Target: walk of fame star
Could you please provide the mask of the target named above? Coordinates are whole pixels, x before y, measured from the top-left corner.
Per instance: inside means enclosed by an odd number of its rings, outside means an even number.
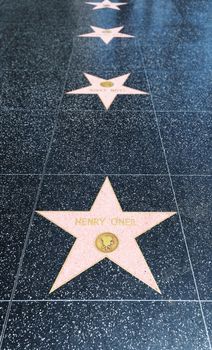
[[[122,2],[118,3],[112,2],[108,0],[104,0],[104,1],[97,3],[99,2],[86,2],[86,4],[89,4],[94,6],[93,10],[103,9],[107,9],[120,10],[119,6],[122,6],[128,4],[126,3],[120,3]]]
[[[94,30],[92,31],[94,32],[90,33],[79,35],[79,37],[97,37],[101,38],[107,45],[113,38],[130,38],[134,37],[134,36],[122,33],[119,32],[124,28],[123,26],[119,27],[118,27],[107,29],[102,28],[98,27],[92,26],[90,27]]]
[[[141,90],[130,88],[124,85],[125,81],[129,78],[130,73],[113,78],[109,80],[104,79],[96,76],[84,73],[85,77],[87,78],[91,85],[86,87],[71,91],[67,91],[66,94],[97,94],[101,100],[107,110],[108,110],[117,95],[148,95],[148,93]]]
[[[175,212],[123,212],[110,182],[108,178],[106,178],[90,210],[91,211],[37,211],[37,213],[44,217],[76,238],[76,240],[63,265],[50,291],[50,293],[67,283],[80,274],[104,259],[107,258],[122,268],[159,293],[160,290],[140,249],[135,239],[166,219],[176,214]]]

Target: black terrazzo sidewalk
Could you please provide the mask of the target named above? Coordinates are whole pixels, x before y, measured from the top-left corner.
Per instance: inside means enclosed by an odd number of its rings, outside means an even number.
[[[1,139],[0,154],[0,210],[1,214],[0,247],[0,350],[142,350],[211,350],[212,334],[212,200],[212,157],[211,136],[212,132],[211,85],[211,3],[207,0],[130,0],[118,11],[109,9],[95,10],[83,0],[2,0],[0,4],[0,64],[1,84],[0,107]],[[176,215],[154,227],[136,240],[161,290],[160,295],[107,258],[81,274],[51,294],[49,290],[75,240],[59,227],[37,215],[35,210],[74,211],[89,211],[104,181],[108,175],[123,211],[132,212],[177,212]],[[149,95],[117,95],[107,111],[98,95],[66,95],[64,91],[77,89],[90,85],[82,73],[87,73],[107,80],[130,73],[125,85],[133,89],[146,91]],[[80,34],[89,33],[91,26],[109,28],[124,26],[124,32],[136,38],[115,38],[107,45],[99,38],[79,38]]]

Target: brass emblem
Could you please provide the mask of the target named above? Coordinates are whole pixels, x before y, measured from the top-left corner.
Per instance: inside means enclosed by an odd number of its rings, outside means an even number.
[[[119,243],[118,239],[114,234],[109,232],[104,232],[106,233],[101,233],[101,234],[97,236],[95,243],[98,250],[105,253],[109,253],[113,251],[117,248]]]
[[[111,30],[107,29],[108,30],[103,30],[102,32],[103,34],[107,34],[113,32]]]
[[[100,83],[101,86],[105,88],[110,88],[114,85],[113,82],[109,81],[104,81]]]

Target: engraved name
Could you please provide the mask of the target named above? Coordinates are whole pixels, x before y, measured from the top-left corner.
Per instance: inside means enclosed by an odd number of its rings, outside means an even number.
[[[90,218],[86,218],[82,217],[80,218],[76,218],[75,221],[75,225],[86,226],[100,226],[105,224],[108,223],[114,226],[132,226],[136,225],[135,219],[133,218],[125,218],[113,217],[109,219],[105,218],[98,217]]]

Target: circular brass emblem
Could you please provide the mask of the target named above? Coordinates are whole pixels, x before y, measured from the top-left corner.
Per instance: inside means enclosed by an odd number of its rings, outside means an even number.
[[[101,86],[105,88],[109,88],[113,86],[114,85],[113,82],[109,81],[104,81],[100,83]]]
[[[118,239],[114,234],[109,232],[104,232],[106,233],[101,233],[101,234],[97,236],[95,243],[98,250],[105,253],[109,253],[113,251],[117,248],[119,243]]]

